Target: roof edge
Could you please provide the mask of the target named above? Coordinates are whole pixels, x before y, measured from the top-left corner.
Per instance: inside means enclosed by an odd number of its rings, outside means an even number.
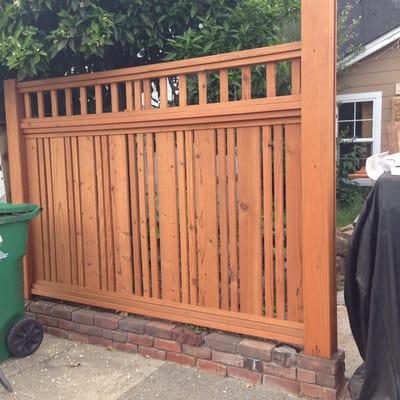
[[[346,68],[351,66],[371,55],[397,40],[400,39],[400,24],[399,26],[381,36],[367,44],[363,46],[363,50],[358,54],[354,56],[354,53],[351,53],[338,63],[341,68]]]

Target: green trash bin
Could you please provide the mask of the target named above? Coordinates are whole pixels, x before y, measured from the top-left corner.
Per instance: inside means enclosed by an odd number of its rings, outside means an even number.
[[[21,259],[25,256],[29,222],[41,212],[41,207],[30,204],[21,204],[17,205],[0,203],[0,362],[11,356],[23,357],[33,353],[40,345],[43,338],[43,330],[40,324],[32,319],[24,319],[23,267]]]

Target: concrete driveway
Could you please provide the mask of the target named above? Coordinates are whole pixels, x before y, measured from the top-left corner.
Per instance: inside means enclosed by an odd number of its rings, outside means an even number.
[[[135,354],[117,352],[100,347],[72,342],[50,336],[46,336],[43,344],[37,353],[27,358],[18,360],[10,359],[1,366],[14,387],[15,393],[9,395],[0,386],[0,400],[39,400],[151,400],[155,399],[172,400],[277,400],[297,399],[292,395],[268,392],[264,387],[249,385],[239,380],[212,375],[197,370],[166,362],[143,357]],[[339,347],[346,349],[346,375],[350,376],[354,370],[361,362],[349,329],[345,306],[338,305]]]

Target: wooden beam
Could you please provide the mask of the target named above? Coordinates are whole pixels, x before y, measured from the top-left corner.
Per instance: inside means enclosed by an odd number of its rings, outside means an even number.
[[[6,111],[6,128],[8,147],[9,166],[11,187],[11,201],[14,203],[22,203],[26,201],[27,188],[26,184],[24,162],[25,158],[24,145],[20,124],[23,114],[23,100],[17,91],[17,83],[15,79],[12,79],[4,81],[5,113]],[[30,291],[32,282],[31,277],[30,270],[25,258],[24,263],[24,295],[26,299],[30,299]]]
[[[303,231],[304,295],[305,354],[327,358],[331,358],[337,349],[336,292],[335,265],[335,106],[336,80],[336,0],[326,0],[321,7],[321,2],[314,0],[302,0],[302,62],[301,66],[302,76],[301,84],[302,90],[302,203]]]

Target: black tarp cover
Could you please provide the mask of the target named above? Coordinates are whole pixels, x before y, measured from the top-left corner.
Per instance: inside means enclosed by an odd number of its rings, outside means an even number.
[[[345,299],[352,331],[364,364],[357,370],[350,383],[350,388],[353,399],[368,400],[376,399],[383,400],[400,400],[400,210],[400,177],[386,174],[379,178],[368,198],[359,219],[352,238],[346,265],[345,288]]]

